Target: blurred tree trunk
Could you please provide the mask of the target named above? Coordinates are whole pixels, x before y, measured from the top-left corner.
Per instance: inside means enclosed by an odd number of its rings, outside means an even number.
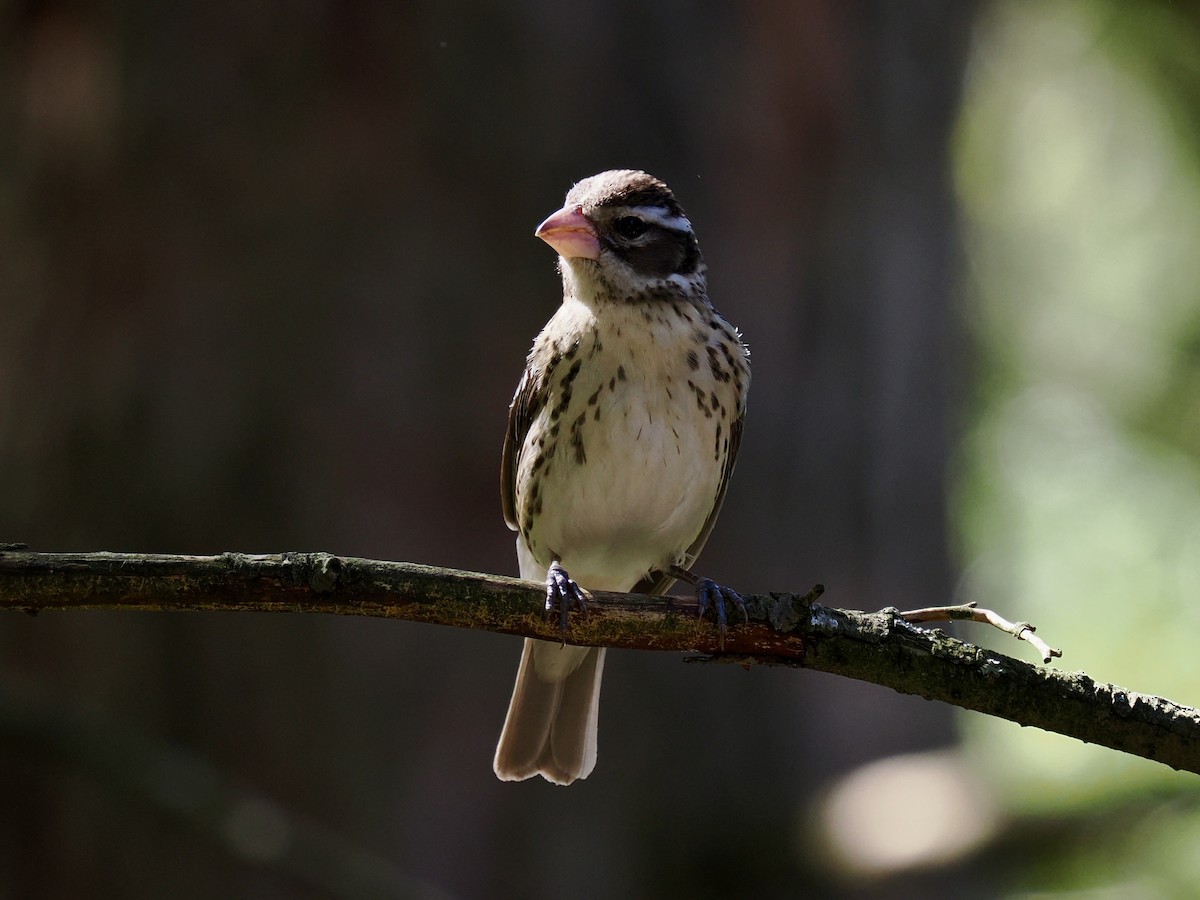
[[[714,302],[744,330],[754,352],[754,389],[740,467],[702,569],[751,591],[823,580],[832,605],[924,605],[949,598],[945,474],[963,372],[958,317],[958,242],[947,157],[976,2],[781,2],[744,5],[377,3],[319,5],[31,6],[6,18],[0,209],[1,304],[9,324],[0,333],[0,537],[40,548],[194,552],[304,546],[492,571],[516,571],[495,491],[505,409],[528,344],[559,298],[551,257],[528,234],[572,181],[607,167],[642,166],[671,183],[696,225],[710,263]],[[872,757],[952,741],[949,710],[829,678],[714,671],[699,678],[668,661],[615,654],[608,668],[597,773],[569,793],[495,783],[489,767],[519,643],[345,621],[100,615],[5,621],[0,637],[3,684],[48,693],[195,748],[220,768],[425,879],[466,896],[510,896],[609,895],[635,881],[646,895],[792,894],[813,861],[789,844],[797,810],[824,778]],[[260,865],[200,846],[118,792],[3,743],[5,797],[0,891],[15,896],[301,896]],[[706,855],[715,825],[757,836],[740,855]],[[753,761],[736,785],[717,781],[729,755]]]

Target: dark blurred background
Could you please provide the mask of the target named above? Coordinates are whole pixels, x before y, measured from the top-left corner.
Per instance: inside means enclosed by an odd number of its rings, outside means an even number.
[[[502,573],[515,573],[513,539],[502,523],[497,490],[504,417],[526,350],[561,296],[551,251],[531,236],[574,181],[605,168],[642,167],[669,182],[697,225],[717,306],[742,329],[753,351],[753,394],[739,466],[703,571],[745,591],[801,590],[823,581],[833,606],[922,606],[970,593],[1014,618],[1064,611],[1047,637],[1074,650],[1090,564],[1145,538],[1129,509],[1110,509],[1113,531],[1082,501],[1047,513],[1040,500],[1068,488],[1100,420],[1110,436],[1153,435],[1152,466],[1129,497],[1166,497],[1143,517],[1177,538],[1158,598],[1172,609],[1200,578],[1200,324],[1195,283],[1196,5],[927,1],[906,3],[0,3],[0,537],[39,549],[210,552],[312,549]],[[1158,888],[1164,864],[1118,866],[1127,823],[1200,832],[1194,784],[1093,754],[1072,762],[1065,738],[1043,755],[1019,728],[968,723],[965,745],[951,708],[817,673],[683,666],[676,656],[614,651],[604,680],[599,765],[591,778],[565,790],[544,783],[500,784],[490,771],[518,657],[519,640],[407,623],[253,614],[57,614],[0,621],[0,897],[989,897],[1077,889]],[[1148,651],[1115,622],[1070,661],[1144,689],[1185,694],[1200,684],[1193,653],[1197,613],[1186,613],[1175,650]],[[1113,498],[1111,486],[1140,471],[1126,441],[1094,466],[1084,499]],[[1082,204],[1121,195],[1125,175],[1154,181],[1118,210]],[[1155,543],[1120,572],[1165,571]],[[1082,304],[1110,294],[1125,306],[1058,306],[1068,280]],[[1082,248],[1063,240],[1088,224],[1117,222]],[[1169,887],[1200,885],[1196,866],[1171,871]],[[1060,552],[1054,539],[1095,531],[1095,542]],[[1168,288],[1139,286],[1137,272],[1174,273]],[[1097,259],[1129,264],[1107,276]]]

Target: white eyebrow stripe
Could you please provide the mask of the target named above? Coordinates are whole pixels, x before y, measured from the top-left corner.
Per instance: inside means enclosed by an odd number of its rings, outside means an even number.
[[[692,233],[692,225],[686,216],[672,216],[666,207],[639,206],[632,209],[636,214],[645,220],[670,230]]]

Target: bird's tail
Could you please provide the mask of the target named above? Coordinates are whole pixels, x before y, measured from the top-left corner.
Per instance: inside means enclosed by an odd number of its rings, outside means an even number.
[[[558,643],[526,639],[510,704],[494,760],[494,773],[504,781],[520,781],[539,774],[554,783],[565,785],[588,776],[595,766],[597,750],[598,703],[605,653],[604,648],[564,646]]]

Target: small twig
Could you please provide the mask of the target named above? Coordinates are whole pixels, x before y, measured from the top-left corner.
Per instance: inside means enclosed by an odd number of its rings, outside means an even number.
[[[1011,622],[990,609],[979,609],[976,602],[958,605],[930,607],[906,611],[898,611],[898,615],[905,621],[911,623],[918,623],[957,620],[967,620],[986,623],[1013,636],[1019,640],[1025,640],[1035,647],[1041,655],[1044,663],[1049,663],[1052,658],[1059,658],[1063,655],[1061,649],[1049,647],[1036,633],[1036,627],[1026,622]]]

